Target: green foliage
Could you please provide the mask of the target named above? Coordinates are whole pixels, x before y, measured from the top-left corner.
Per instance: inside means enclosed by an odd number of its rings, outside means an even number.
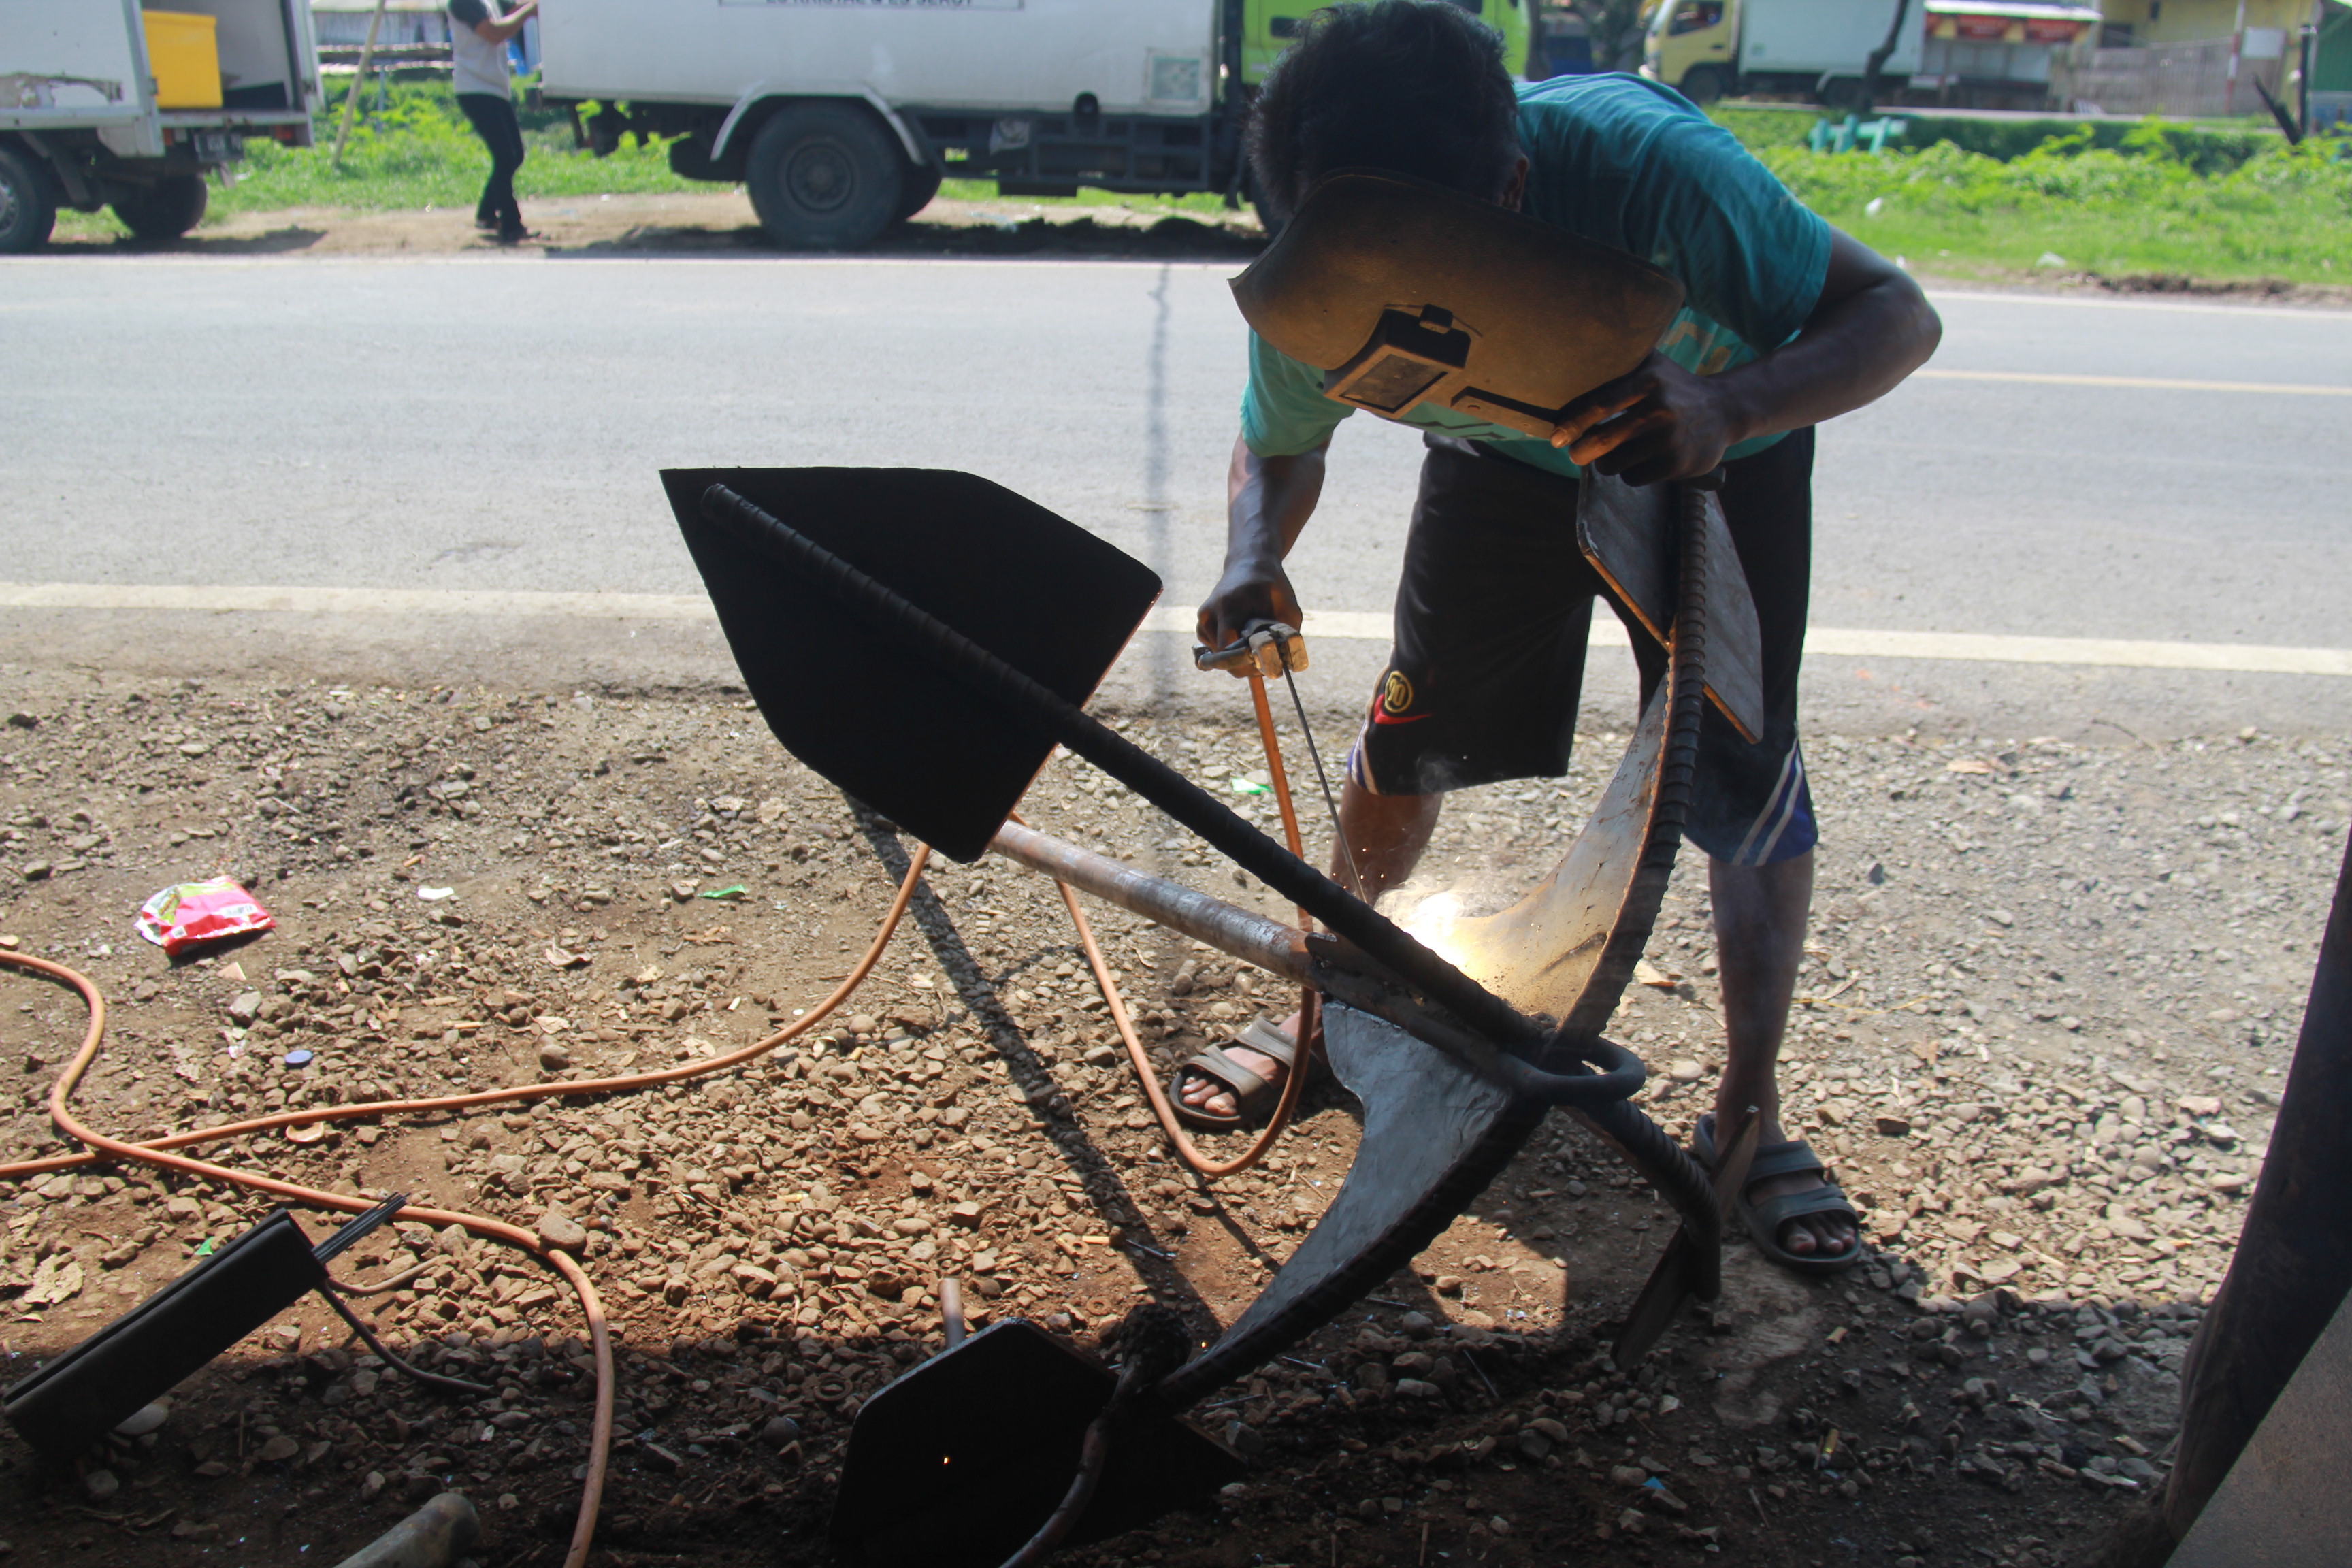
[[[1915,149],[1943,142],[2003,163],[2030,155],[2055,138],[2065,139],[2079,151],[2104,150],[2147,153],[2168,148],[2168,155],[2207,175],[2227,173],[2265,151],[2283,147],[2283,138],[2274,131],[2251,121],[2215,123],[2177,121],[2077,121],[2061,117],[1990,121],[1891,107],[1878,111],[1909,122],[1904,144]],[[1724,103],[1710,106],[1707,112],[1752,151],[1803,144],[1815,121],[1830,115],[1811,106]]]
[[[2236,161],[2212,156],[2212,144],[2179,125],[2152,121],[2130,127],[2106,146],[2091,124],[2046,138],[2032,150],[2006,162],[1944,142],[1922,149],[1882,154],[1818,154],[1785,145],[1766,146],[1758,154],[1809,205],[1884,253],[1906,255],[1922,270],[2059,268],[2112,276],[2158,273],[2212,279],[2274,278],[2305,282],[2352,283],[2352,143],[2328,137],[2293,149],[2276,137]]]

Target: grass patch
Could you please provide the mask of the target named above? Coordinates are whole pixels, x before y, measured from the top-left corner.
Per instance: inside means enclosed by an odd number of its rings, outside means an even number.
[[[1759,155],[1809,206],[1885,254],[1905,256],[1920,270],[1980,276],[2039,269],[2117,276],[2159,274],[2217,280],[2277,279],[2304,284],[2352,284],[2352,142],[2332,138],[2292,149],[2279,140],[2221,174],[2200,173],[2174,128],[2152,123],[2133,128],[2114,149],[2096,146],[2091,130],[2048,139],[2031,153],[2005,161],[1942,142],[1912,153],[1818,154],[1797,146],[1766,146]]]

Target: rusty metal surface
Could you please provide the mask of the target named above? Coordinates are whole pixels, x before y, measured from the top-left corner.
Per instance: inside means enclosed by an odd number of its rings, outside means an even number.
[[[2352,1300],[2347,1300],[2334,1316],[2168,1562],[2168,1568],[2338,1568],[2352,1558]]]
[[[1004,824],[990,847],[999,856],[1129,910],[1260,968],[1302,983],[1312,978],[1309,956],[1298,929],[1013,822]]]
[[[1580,548],[1653,638],[1664,647],[1671,642],[1678,591],[1677,531],[1672,523],[1678,486],[1637,487],[1588,468],[1579,484],[1578,521]],[[1764,721],[1759,621],[1717,498],[1701,491],[1706,517],[1708,652],[1706,682],[1709,697],[1750,742],[1760,737]]]

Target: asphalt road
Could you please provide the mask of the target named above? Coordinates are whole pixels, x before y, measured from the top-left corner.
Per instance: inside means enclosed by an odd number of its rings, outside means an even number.
[[[1150,563],[1188,606],[1215,577],[1244,337],[1219,265],[981,261],[205,260],[21,260],[0,265],[0,581],[694,593],[698,585],[655,479],[662,465],[914,464],[970,468],[1026,493]],[[2341,607],[2352,554],[2342,522],[2341,432],[2352,398],[2260,389],[2352,384],[2352,313],[1942,292],[1944,349],[1929,375],[1821,432],[1813,622],[1820,626],[2351,647]],[[1419,449],[1411,433],[1358,416],[1339,434],[1324,507],[1293,563],[1310,608],[1379,613],[1388,605]]]

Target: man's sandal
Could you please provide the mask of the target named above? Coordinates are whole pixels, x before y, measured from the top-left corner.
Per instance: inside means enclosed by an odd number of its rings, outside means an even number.
[[[1862,1228],[1858,1215],[1843,1191],[1827,1178],[1827,1168],[1802,1140],[1758,1144],[1741,1190],[1734,1197],[1734,1207],[1759,1249],[1775,1263],[1801,1273],[1826,1275],[1844,1271],[1860,1260],[1863,1253]],[[1801,1254],[1789,1250],[1779,1241],[1781,1229],[1790,1221],[1825,1214],[1843,1215],[1853,1227],[1854,1238],[1847,1249],[1836,1255]],[[1809,1173],[1821,1174],[1823,1184],[1815,1189],[1751,1201],[1748,1192],[1756,1183],[1775,1177]],[[1693,1135],[1694,1152],[1700,1164],[1713,1172],[1717,1161],[1712,1112],[1700,1116]]]
[[[1179,1119],[1195,1127],[1220,1131],[1235,1131],[1270,1112],[1282,1087],[1279,1080],[1270,1080],[1241,1065],[1220,1046],[1213,1046],[1192,1058],[1177,1069],[1170,1083],[1170,1101]],[[1247,1048],[1282,1064],[1286,1070],[1297,1071],[1297,1045],[1276,1026],[1261,1015],[1230,1037],[1226,1043]],[[1206,1078],[1232,1092],[1236,1109],[1230,1116],[1220,1116],[1186,1101],[1181,1095],[1188,1074]]]

